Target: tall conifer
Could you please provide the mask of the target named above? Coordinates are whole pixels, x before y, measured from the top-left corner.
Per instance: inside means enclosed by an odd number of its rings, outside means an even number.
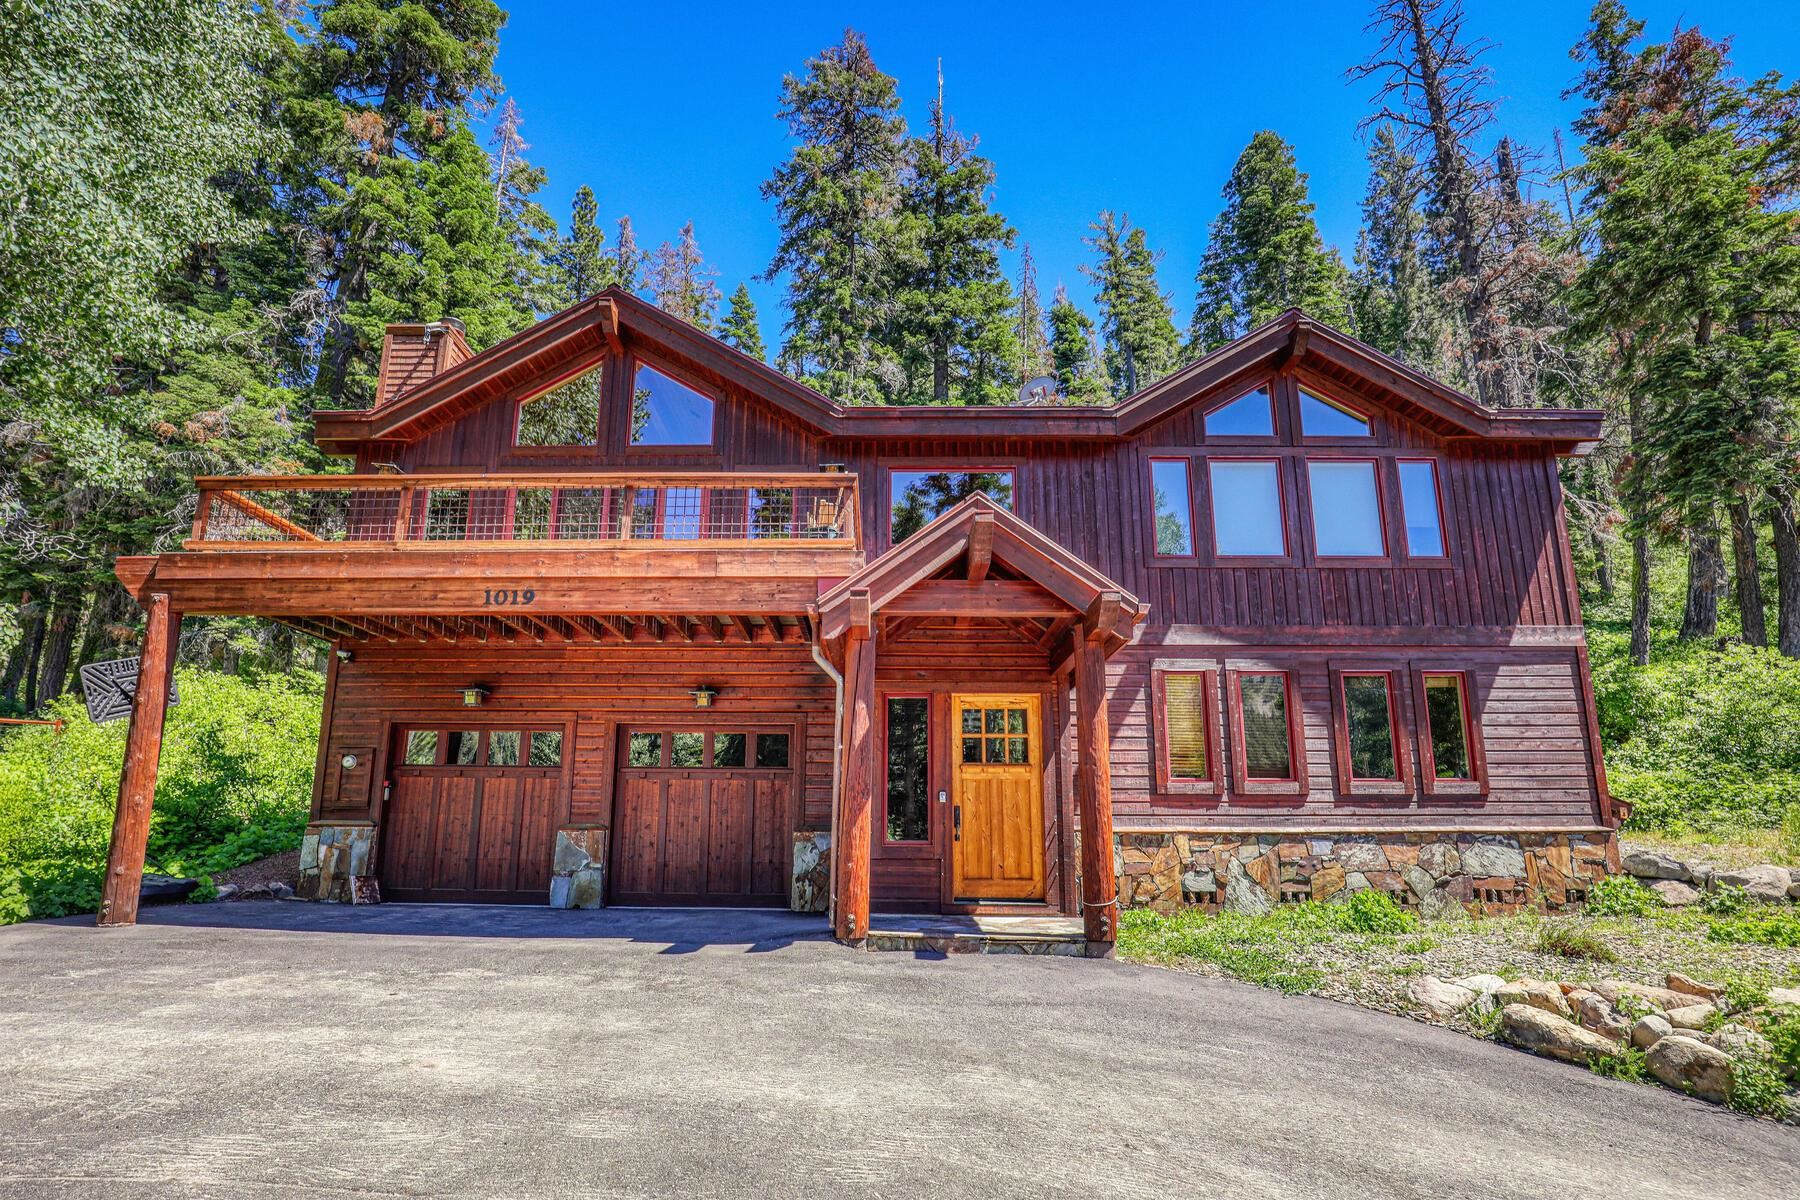
[[[718,336],[741,352],[759,360],[765,359],[766,353],[755,304],[746,284],[740,282],[729,298],[727,313],[720,325]]]
[[[1106,210],[1090,226],[1091,234],[1083,240],[1095,253],[1095,262],[1081,266],[1084,274],[1094,283],[1101,316],[1099,330],[1104,341],[1105,363],[1115,397],[1126,397],[1173,370],[1181,348],[1169,301],[1158,285],[1155,268],[1159,255],[1150,251],[1144,230],[1130,226],[1129,217]]]

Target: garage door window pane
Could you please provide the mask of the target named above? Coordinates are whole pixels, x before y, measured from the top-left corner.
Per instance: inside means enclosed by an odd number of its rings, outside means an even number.
[[[789,765],[789,735],[785,733],[758,734],[756,754],[756,767],[766,769],[786,769]]]
[[[628,754],[628,765],[635,767],[657,767],[661,765],[662,737],[661,733],[642,733],[634,732],[629,735]]]
[[[518,766],[521,744],[521,734],[517,731],[493,731],[489,736],[488,766]]]
[[[533,731],[530,736],[530,752],[529,765],[534,767],[557,766],[561,765],[563,734],[559,731]]]
[[[692,768],[704,766],[704,735],[697,732],[682,732],[673,734],[670,766],[680,768]]]
[[[450,731],[447,736],[446,765],[474,765],[477,761],[479,735],[478,731]]]
[[[743,768],[746,764],[746,749],[747,735],[740,733],[719,733],[714,735],[714,747],[713,766],[717,768]]]
[[[436,761],[438,735],[436,730],[414,730],[408,732],[406,741],[405,762],[409,765],[434,765]]]

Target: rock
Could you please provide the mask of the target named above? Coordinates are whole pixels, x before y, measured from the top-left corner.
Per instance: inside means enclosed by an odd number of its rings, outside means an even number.
[[[215,890],[216,894],[215,898],[220,901],[230,900],[237,896],[241,889],[239,885],[232,883],[217,884]]]
[[[1791,1005],[1800,1006],[1800,988],[1770,988],[1769,993],[1769,1005],[1774,1006]]]
[[[1646,1052],[1646,1066],[1655,1077],[1667,1086],[1715,1102],[1723,1102],[1730,1089],[1732,1060],[1726,1053],[1689,1036],[1674,1034],[1660,1039]]]
[[[1606,999],[1593,992],[1581,992],[1568,999],[1576,1010],[1579,1022],[1583,1027],[1598,1033],[1615,1042],[1624,1042],[1629,1036],[1633,1027],[1631,1022],[1614,1008]]]
[[[1742,1059],[1748,1057],[1760,1057],[1770,1052],[1772,1048],[1768,1040],[1759,1033],[1740,1025],[1730,1024],[1720,1028],[1702,1039],[1706,1044],[1725,1053],[1734,1059]]]
[[[1640,879],[1691,882],[1694,877],[1688,865],[1665,853],[1646,850],[1636,850],[1623,855],[1621,861],[1624,871]]]
[[[1680,972],[1669,972],[1666,977],[1666,983],[1669,990],[1686,994],[1708,1002],[1715,1002],[1724,994],[1723,989],[1697,981]]]
[[[1543,1010],[1526,1004],[1508,1004],[1501,1011],[1500,1037],[1510,1044],[1540,1055],[1585,1065],[1615,1056],[1617,1046],[1608,1039]]]
[[[1415,865],[1408,865],[1402,873],[1403,877],[1415,896],[1422,900],[1435,889],[1435,879],[1429,872]]]
[[[1675,880],[1658,880],[1648,885],[1650,890],[1659,896],[1667,906],[1678,908],[1689,906],[1697,902],[1700,897],[1699,891],[1689,884]]]
[[[1218,891],[1215,872],[1209,870],[1196,870],[1186,872],[1182,879],[1183,891],[1190,894],[1203,893],[1212,893]]]
[[[1419,908],[1422,919],[1433,921],[1458,919],[1467,915],[1466,909],[1457,894],[1448,887],[1438,886],[1429,893],[1421,897]]]
[[[1462,872],[1472,876],[1525,878],[1526,871],[1523,853],[1514,839],[1482,838],[1460,848]]]
[[[1711,885],[1716,888],[1730,887],[1741,888],[1752,899],[1765,902],[1785,902],[1793,879],[1786,868],[1765,864],[1733,870],[1714,872]]]
[[[141,877],[140,900],[153,903],[184,900],[199,887],[199,879],[147,873]]]
[[[1618,1006],[1621,994],[1630,994],[1660,1010],[1683,1007],[1693,1003],[1694,997],[1667,989],[1615,979],[1606,979],[1590,985],[1591,989]]]
[[[1637,1048],[1646,1050],[1659,1040],[1672,1034],[1674,1029],[1665,1018],[1651,1013],[1639,1019],[1632,1028],[1630,1035],[1631,1044]]]
[[[286,900],[293,899],[295,894],[294,889],[286,883],[280,882],[274,882],[268,885],[269,895],[276,900]]]
[[[1535,1008],[1562,1018],[1571,1017],[1571,1009],[1559,986],[1554,983],[1528,979],[1524,979],[1506,984],[1492,993],[1496,1002],[1504,1008],[1521,1005]]]
[[[1340,841],[1336,848],[1336,858],[1346,872],[1386,871],[1390,869],[1388,858],[1380,845],[1372,842],[1354,841]]]
[[[1420,847],[1418,857],[1418,865],[1432,875],[1436,879],[1442,879],[1460,873],[1460,857],[1455,847],[1448,842],[1432,842]]]
[[[1428,975],[1413,979],[1408,988],[1410,998],[1431,1016],[1440,1019],[1448,1019],[1471,1005],[1479,997],[1475,991],[1443,980],[1435,976]]]
[[[1313,899],[1320,901],[1328,900],[1334,895],[1343,890],[1345,882],[1345,873],[1342,867],[1335,864],[1326,864],[1318,869],[1311,878]]]
[[[1719,1011],[1715,1005],[1703,1002],[1669,1009],[1666,1014],[1668,1021],[1676,1030],[1698,1030],[1703,1028],[1708,1020]]]
[[[1229,911],[1255,916],[1265,915],[1273,911],[1274,903],[1269,894],[1248,875],[1241,860],[1233,859],[1228,866],[1223,907]]]
[[[1479,995],[1492,993],[1506,985],[1506,980],[1502,977],[1492,974],[1476,974],[1452,981],[1458,986],[1474,991]]]

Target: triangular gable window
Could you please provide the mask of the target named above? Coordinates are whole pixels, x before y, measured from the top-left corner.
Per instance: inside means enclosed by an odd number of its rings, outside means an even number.
[[[1327,400],[1302,388],[1299,393],[1302,435],[1309,437],[1367,437],[1372,433],[1368,419],[1333,401]]]
[[[515,444],[524,447],[587,447],[597,445],[603,371],[597,366],[524,401],[520,406]]]
[[[1260,387],[1206,414],[1204,418],[1204,430],[1207,436],[1260,437],[1272,437],[1274,433],[1272,403],[1269,389]]]
[[[634,375],[630,445],[638,446],[712,446],[714,401],[706,395],[647,364],[638,363]]]

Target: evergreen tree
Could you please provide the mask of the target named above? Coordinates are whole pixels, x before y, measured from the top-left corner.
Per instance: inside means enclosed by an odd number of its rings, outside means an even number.
[[[1105,346],[1105,364],[1115,398],[1127,397],[1174,369],[1180,348],[1169,299],[1158,287],[1155,270],[1159,256],[1150,250],[1143,229],[1130,227],[1129,217],[1102,210],[1084,242],[1095,251],[1096,263],[1082,266],[1083,273],[1095,284],[1101,316],[1100,330]]]
[[[616,285],[627,291],[635,293],[645,286],[645,274],[648,267],[648,257],[638,250],[630,216],[621,216],[617,224],[616,248],[613,257],[613,274]]]
[[[903,385],[903,370],[876,335],[896,317],[891,291],[893,227],[900,205],[905,130],[895,80],[878,69],[862,35],[849,29],[841,42],[808,61],[804,75],[784,78],[778,114],[798,144],[762,188],[764,198],[774,201],[781,237],[766,278],[788,275],[788,318],[779,361],[782,368],[845,403],[868,403],[894,399]]]
[[[1453,319],[1434,285],[1424,255],[1425,220],[1418,206],[1426,184],[1416,158],[1401,145],[1392,126],[1384,124],[1374,132],[1368,155],[1370,174],[1362,205],[1362,220],[1351,287],[1352,324],[1359,339],[1431,375],[1454,382],[1460,367],[1455,358]]]
[[[1033,256],[1029,243],[1022,245],[1018,290],[1018,305],[1016,325],[1016,340],[1019,351],[1019,367],[1017,382],[1021,385],[1035,378],[1058,374],[1052,354]]]
[[[562,292],[555,274],[558,243],[556,222],[534,198],[548,180],[544,170],[529,163],[524,156],[530,145],[520,136],[523,119],[513,98],[506,98],[491,141],[494,148],[494,186],[499,228],[508,252],[508,273],[513,291],[523,305],[540,314],[562,308]]]
[[[999,249],[1011,246],[1016,232],[987,205],[995,174],[991,162],[975,152],[977,141],[958,132],[943,105],[941,68],[938,93],[931,106],[929,136],[909,140],[893,249],[895,317],[879,334],[906,374],[900,400],[913,403],[968,404],[1005,403],[1015,395],[1017,348],[1011,325],[1012,293],[999,264]]]
[[[1189,354],[1201,353],[1234,340],[1290,308],[1300,308],[1310,316],[1341,328],[1350,325],[1347,274],[1338,253],[1325,246],[1312,214],[1315,208],[1307,196],[1307,177],[1297,169],[1292,147],[1271,130],[1256,133],[1237,161],[1222,192],[1227,205],[1212,226],[1209,243],[1197,277],[1198,295],[1188,336]]]
[[[1109,391],[1102,356],[1097,348],[1095,326],[1091,318],[1071,301],[1064,286],[1058,283],[1049,314],[1050,335],[1049,352],[1061,395],[1065,402],[1076,404],[1099,404],[1109,400]]]
[[[604,232],[599,228],[597,201],[591,188],[582,184],[573,197],[568,234],[559,239],[553,262],[561,307],[568,307],[617,283],[617,262],[606,254]]]
[[[678,242],[661,244],[652,258],[649,270],[648,283],[654,303],[665,311],[705,331],[711,331],[721,292],[715,281],[717,272],[707,265],[697,243],[693,223],[690,219],[681,229]]]
[[[755,305],[747,286],[741,282],[729,297],[727,314],[719,327],[718,336],[739,351],[759,360],[764,359],[766,354]]]

